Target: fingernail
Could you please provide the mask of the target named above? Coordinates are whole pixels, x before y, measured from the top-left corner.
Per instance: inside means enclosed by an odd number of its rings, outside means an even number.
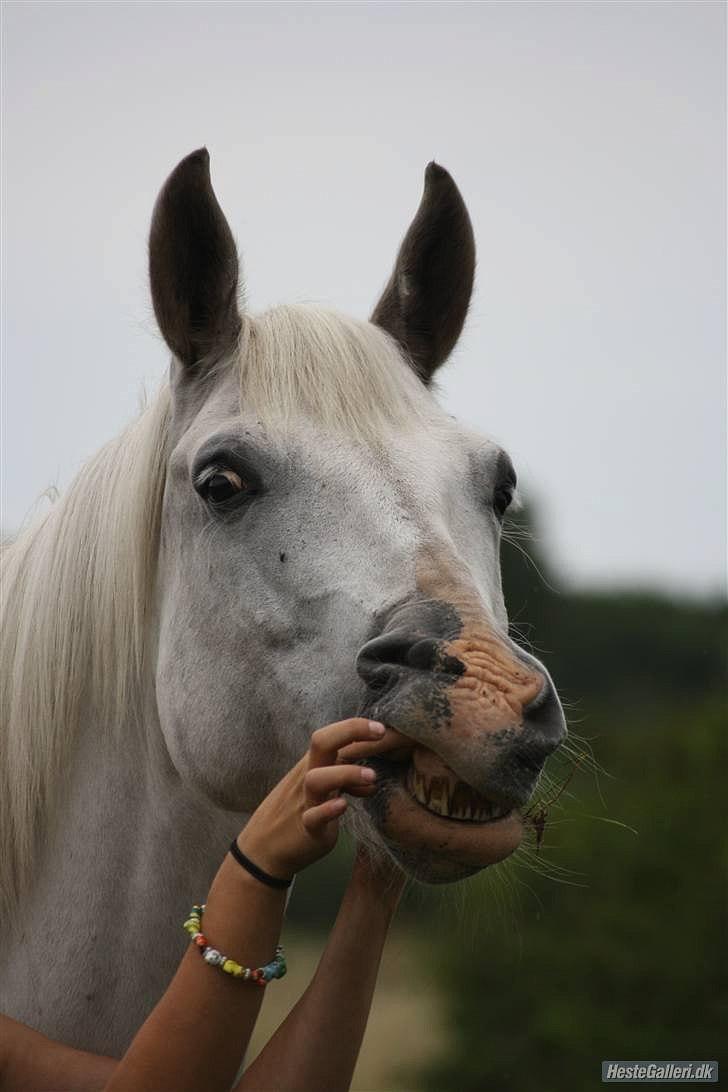
[[[369,782],[373,782],[376,778],[376,774],[375,770],[369,767],[365,767],[361,769],[360,776],[362,781]]]
[[[374,721],[369,721],[368,727],[371,733],[378,736],[383,736],[385,732],[385,727],[382,723]]]

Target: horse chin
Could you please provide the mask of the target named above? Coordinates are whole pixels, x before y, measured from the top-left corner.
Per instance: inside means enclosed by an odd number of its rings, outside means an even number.
[[[366,809],[391,853],[405,870],[417,880],[428,883],[449,883],[458,881],[506,858],[518,848],[523,836],[523,819],[508,800],[487,800],[468,788],[431,752],[424,748],[416,748],[409,761],[393,762],[380,759],[368,760],[378,771],[378,793],[366,802]]]

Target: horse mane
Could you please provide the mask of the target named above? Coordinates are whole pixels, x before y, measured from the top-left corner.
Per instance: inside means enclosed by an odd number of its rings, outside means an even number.
[[[0,573],[0,602],[3,620],[0,644],[0,915],[5,921],[29,881],[40,838],[47,828],[55,793],[86,718],[93,716],[101,734],[123,721],[141,721],[145,674],[149,661],[149,623],[152,610],[171,419],[171,390],[166,384],[141,415],[82,468],[63,497],[3,549]],[[332,430],[384,442],[387,430],[433,426],[445,416],[407,366],[395,342],[377,327],[309,306],[282,306],[243,322],[237,362],[240,372],[241,404],[264,420],[283,422],[304,414]]]
[[[8,912],[25,886],[54,788],[77,737],[84,709],[89,702],[101,725],[118,720],[118,710],[126,709],[133,714],[140,699],[146,629],[159,534],[170,400],[167,387],[130,426],[98,452],[79,472],[65,495],[3,550],[0,594],[3,622],[0,638],[1,721],[0,732],[0,911]]]

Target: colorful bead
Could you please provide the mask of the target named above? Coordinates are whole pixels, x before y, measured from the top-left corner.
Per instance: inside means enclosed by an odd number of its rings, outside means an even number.
[[[202,956],[210,966],[218,966],[226,973],[234,977],[253,981],[264,988],[271,979],[284,977],[287,969],[282,945],[277,945],[275,957],[272,961],[260,968],[245,968],[210,945],[201,930],[202,918],[205,908],[204,904],[200,906],[194,905],[183,927],[190,936],[192,943],[199,948]]]

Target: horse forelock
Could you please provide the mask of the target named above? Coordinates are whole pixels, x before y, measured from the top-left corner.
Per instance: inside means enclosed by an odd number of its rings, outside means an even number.
[[[360,321],[313,305],[282,305],[244,321],[240,338],[239,355],[241,408],[277,426],[293,425],[302,415],[329,430],[368,442],[385,441],[390,432],[432,428],[444,415],[407,362],[401,348],[386,332],[369,322]]]

